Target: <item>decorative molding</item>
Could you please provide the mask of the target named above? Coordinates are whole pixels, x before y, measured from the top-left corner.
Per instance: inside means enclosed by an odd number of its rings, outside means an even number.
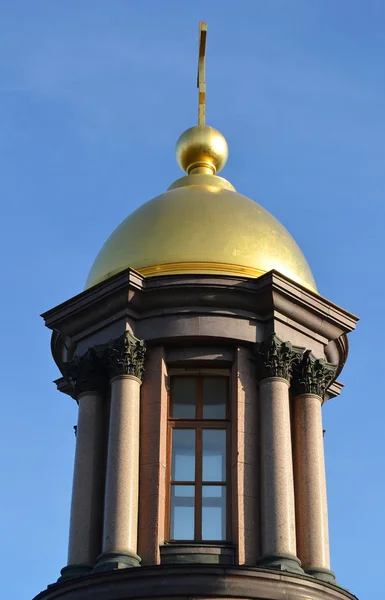
[[[75,393],[75,397],[84,392],[97,391],[103,390],[108,382],[107,374],[104,361],[98,352],[96,348],[89,348],[85,354],[81,356],[77,356],[71,361],[63,364],[63,373],[73,386]]]
[[[130,332],[126,331],[120,337],[105,344],[99,345],[88,349],[84,355],[75,357],[72,361],[63,364],[63,374],[74,390],[73,396],[77,398],[82,392],[99,391],[106,391],[110,378],[120,375],[132,375],[142,379],[146,352],[145,342],[134,337]]]
[[[144,371],[144,367],[146,352],[145,342],[132,335],[129,331],[125,331],[124,334],[109,344],[106,352],[108,361],[109,373],[110,378],[121,375],[133,375],[141,380]]]
[[[293,390],[295,395],[306,394],[314,394],[323,398],[326,391],[335,378],[338,366],[327,362],[322,359],[316,359],[310,350],[306,350],[303,355],[302,360],[296,365],[293,377]]]
[[[269,338],[261,343],[257,343],[255,352],[257,365],[257,374],[260,381],[267,378],[276,377],[282,378],[290,382],[292,377],[294,368],[301,360],[303,349],[292,346],[290,342],[285,342],[281,340],[273,333]]]

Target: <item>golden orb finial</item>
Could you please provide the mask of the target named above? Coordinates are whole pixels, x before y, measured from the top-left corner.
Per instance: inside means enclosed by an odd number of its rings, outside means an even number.
[[[176,145],[176,155],[178,163],[187,174],[196,174],[200,173],[209,174],[216,174],[222,169],[226,162],[228,157],[228,146],[225,137],[217,130],[211,127],[204,125],[199,125],[186,130],[179,138]]]

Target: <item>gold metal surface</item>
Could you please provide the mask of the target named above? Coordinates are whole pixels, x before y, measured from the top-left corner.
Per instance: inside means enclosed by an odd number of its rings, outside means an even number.
[[[198,273],[222,274],[256,277],[274,269],[313,291],[317,291],[313,277],[305,258],[294,240],[282,225],[268,212],[252,200],[225,187],[223,178],[205,175],[190,175],[179,180],[183,185],[171,189],[143,205],[123,221],[106,242],[96,259],[88,278],[86,289],[129,267],[133,268],[146,276],[165,274]]]
[[[198,125],[203,126],[205,125],[206,92],[205,71],[205,53],[206,47],[207,25],[205,22],[201,21],[199,24],[199,47],[198,70],[197,78],[198,98]]]
[[[244,267],[235,264],[215,263],[206,262],[188,263],[176,262],[178,263],[170,263],[141,268],[140,272],[143,276],[148,277],[159,275],[174,274],[217,274],[237,276],[242,275],[246,277],[255,278],[259,277],[265,273],[258,269],[248,267]]]
[[[175,189],[189,185],[204,185],[213,186],[218,188],[230,190],[235,192],[236,190],[232,184],[227,180],[222,177],[212,175],[202,174],[192,174],[190,175],[186,175],[178,179],[171,184],[168,189],[169,190]]]
[[[199,125],[186,130],[179,138],[176,145],[176,156],[178,163],[184,171],[190,174],[215,174],[221,170],[227,161],[228,155],[228,146],[225,137],[218,131],[212,127]]]
[[[311,271],[302,253],[294,240],[282,225],[269,213],[253,201],[237,193],[228,181],[215,175],[225,166],[228,155],[228,147],[225,137],[215,129],[205,125],[205,56],[207,25],[200,22],[198,73],[197,83],[199,91],[198,112],[198,125],[187,130],[180,137],[176,146],[177,161],[187,175],[174,182],[166,192],[143,205],[124,220],[108,239],[97,257],[87,280],[86,289],[129,267],[148,277],[158,275],[192,273],[200,274],[204,273],[250,277],[254,278],[274,269],[313,291],[317,291]]]

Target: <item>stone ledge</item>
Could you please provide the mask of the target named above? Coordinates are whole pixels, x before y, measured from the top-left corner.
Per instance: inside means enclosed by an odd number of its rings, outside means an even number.
[[[94,574],[76,579],[55,584],[39,594],[34,600],[129,600],[167,598],[182,599],[192,598],[196,600],[226,598],[231,599],[272,600],[284,600],[288,598],[301,600],[358,600],[351,593],[337,586],[318,581],[310,577],[290,574],[255,567],[198,565],[167,565],[146,567]]]

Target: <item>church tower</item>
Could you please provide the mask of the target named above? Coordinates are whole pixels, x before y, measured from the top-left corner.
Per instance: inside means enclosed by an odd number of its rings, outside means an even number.
[[[56,381],[58,389],[79,404],[69,539],[68,561],[58,580],[37,596],[36,600],[93,600],[182,599],[349,600],[355,597],[339,585],[330,563],[321,405],[339,394],[342,386],[338,379],[348,355],[347,334],[354,329],[358,319],[319,294],[309,266],[293,238],[274,217],[218,174],[227,161],[228,147],[222,134],[205,124],[205,60],[206,26],[201,22],[198,71],[199,123],[182,134],[177,143],[177,159],[185,174],[160,195],[139,207],[115,229],[95,259],[83,292],[42,315],[52,333],[52,352],[62,376]]]

